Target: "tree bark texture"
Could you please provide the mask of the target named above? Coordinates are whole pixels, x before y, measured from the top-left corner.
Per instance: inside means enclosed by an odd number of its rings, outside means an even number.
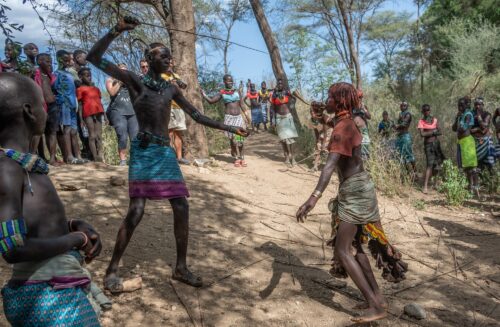
[[[198,72],[196,60],[196,35],[192,34],[196,32],[194,16],[194,12],[192,0],[170,0],[170,27],[169,31],[172,53],[174,59],[176,64],[176,71],[186,83],[188,86],[183,92],[186,98],[197,108],[202,112],[204,111],[198,80]],[[203,158],[208,156],[208,145],[206,133],[204,126],[196,123],[188,116],[186,116],[187,130],[186,139],[188,152],[193,156],[199,158]],[[190,33],[184,33],[178,31],[186,31]]]
[[[288,80],[287,76],[284,69],[280,53],[277,43],[273,35],[273,33],[266,16],[264,12],[262,4],[260,0],[249,0],[256,20],[269,52],[270,57],[274,74],[276,79],[282,79],[284,85],[287,89],[289,87]],[[301,128],[301,123],[295,108],[295,101],[291,101],[289,106],[295,122]]]
[[[352,62],[355,70],[356,80],[356,88],[360,89],[362,86],[361,68],[360,67],[359,59],[354,39],[353,34],[349,20],[347,16],[347,9],[344,0],[337,0],[339,9],[342,17],[344,27],[346,31],[348,39],[349,50]]]

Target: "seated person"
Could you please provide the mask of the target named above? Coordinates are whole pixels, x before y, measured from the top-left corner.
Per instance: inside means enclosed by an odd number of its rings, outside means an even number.
[[[47,164],[37,156],[28,153],[30,140],[34,135],[44,133],[46,115],[43,109],[43,91],[28,77],[12,73],[2,73],[0,79],[0,169],[0,251],[5,261],[12,265],[12,277],[2,290],[3,306],[6,319],[14,326],[100,326],[97,315],[88,297],[91,281],[89,272],[80,265],[83,261],[81,251],[87,263],[99,255],[102,246],[100,238],[91,225],[79,220],[67,220],[63,205],[49,177]]]

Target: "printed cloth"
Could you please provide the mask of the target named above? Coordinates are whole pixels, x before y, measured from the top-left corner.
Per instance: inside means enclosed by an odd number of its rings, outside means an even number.
[[[75,129],[77,128],[77,104],[75,82],[73,77],[71,73],[63,70],[58,70],[55,72],[56,80],[54,84],[54,88],[56,92],[56,101],[61,109],[61,122],[63,126],[70,126]]]
[[[445,158],[440,145],[440,141],[436,139],[435,141],[428,143],[424,144],[424,150],[426,157],[426,159],[427,167],[435,169],[439,167],[444,162]]]
[[[90,116],[99,114],[104,113],[104,110],[101,101],[101,92],[97,87],[93,86],[81,85],[77,90],[77,100],[82,103],[82,116],[84,119]]]
[[[131,142],[131,146],[129,168],[129,194],[130,198],[146,198],[155,200],[185,197],[190,197],[185,183],[178,163],[175,152],[171,147],[150,143],[146,148],[140,147],[140,141],[136,139]]]
[[[262,110],[260,106],[259,107],[255,107],[251,108],[251,115],[252,123],[255,124],[259,124],[264,122],[264,119]]]
[[[172,106],[170,116],[169,127],[168,125],[169,130],[171,130],[182,131],[187,130],[185,113],[182,109],[174,108],[173,104]]]
[[[282,115],[275,113],[276,119],[277,132],[279,137],[281,141],[287,144],[291,144],[295,143],[295,139],[298,135],[293,119],[292,113],[285,114],[287,115]]]
[[[83,259],[79,253],[74,251],[45,260],[34,262],[23,262],[14,264],[12,278],[2,291],[4,309],[7,320],[14,326],[100,326],[98,319],[98,307],[93,307],[94,303],[89,292],[90,282],[90,273],[80,265]]]
[[[415,162],[415,158],[413,154],[412,145],[412,139],[410,134],[409,133],[405,133],[398,136],[396,140],[396,147],[399,153],[400,161],[403,163],[408,163]]]
[[[478,163],[475,142],[473,136],[470,135],[458,140],[457,149],[457,163],[460,168],[473,168],[477,167]]]
[[[267,102],[263,103],[261,103],[260,106],[262,113],[262,115],[263,123],[267,123],[268,121],[267,107],[268,108]]]
[[[361,150],[361,155],[363,160],[367,160],[370,156],[370,143],[371,143],[369,135],[368,128],[366,127],[362,127],[364,128],[360,128],[360,132],[362,136],[362,140],[361,145],[362,145]]]
[[[494,166],[496,159],[496,152],[492,137],[490,136],[485,136],[481,137],[474,137],[475,141],[476,151],[477,160],[478,164],[489,166]]]
[[[242,115],[232,115],[226,114],[224,118],[224,124],[230,126],[241,127],[246,128],[246,124]],[[229,139],[239,144],[240,145],[244,143],[245,137],[235,134],[226,131],[225,134]]]

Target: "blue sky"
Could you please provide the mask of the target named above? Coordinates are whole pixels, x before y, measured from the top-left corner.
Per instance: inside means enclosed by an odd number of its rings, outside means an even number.
[[[270,60],[268,55],[232,45],[229,52],[229,67],[236,80],[245,80],[249,78],[257,82],[272,76],[272,70]],[[13,9],[7,12],[9,19],[25,25],[23,33],[14,32],[15,40],[22,43],[33,42],[39,45],[42,51],[48,44],[48,37],[46,33],[43,29],[43,26],[31,7],[27,4],[23,5],[21,0],[8,0],[4,3]],[[255,48],[267,51],[266,46],[256,22],[252,16],[246,23],[236,23],[232,34],[231,41],[243,44]],[[387,0],[380,10],[407,11],[411,13],[416,13],[416,7],[411,0]],[[206,60],[211,69],[221,61],[222,54],[215,52]],[[371,69],[373,65],[369,62],[362,62],[362,70],[364,75],[370,76]],[[4,38],[0,37],[0,58],[4,59]],[[203,61],[199,62],[201,69],[205,67]],[[54,0],[47,0],[46,4]]]

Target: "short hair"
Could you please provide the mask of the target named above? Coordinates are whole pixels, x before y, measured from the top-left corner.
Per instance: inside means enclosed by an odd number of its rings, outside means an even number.
[[[484,100],[483,97],[479,97],[475,98],[474,104],[478,103],[479,104],[484,104]]]
[[[37,49],[38,47],[36,44],[32,43],[26,43],[23,47],[24,51],[25,50],[29,47],[28,46],[32,45],[36,47]]]
[[[56,53],[56,57],[59,58],[64,57],[62,56],[70,55],[70,53],[68,51],[64,50],[60,49],[62,50],[58,50]]]
[[[86,67],[81,67],[83,68],[79,69],[78,74],[79,76],[83,75],[84,72],[87,71],[91,72],[90,68]]]
[[[144,58],[140,60],[140,63],[144,63],[142,62],[148,63],[148,61]]]
[[[44,57],[51,58],[51,55],[48,53],[41,53],[37,55],[36,59],[37,61],[42,58]]]
[[[86,54],[87,52],[83,50],[79,49],[78,49],[73,52],[73,56],[75,59],[78,55],[82,54]]]
[[[168,50],[170,53],[170,49],[167,47],[162,43],[158,42],[153,42],[155,43],[150,43],[148,48],[145,50],[144,54],[146,58],[151,59],[147,57],[151,56],[150,55],[152,50],[154,50],[158,48],[164,48]]]
[[[121,67],[123,67],[128,68],[127,64],[123,63],[120,63],[116,65],[120,68]],[[142,63],[142,60],[141,61]]]
[[[421,109],[426,111],[431,109],[431,106],[428,104],[423,104],[421,108]]]
[[[223,75],[223,80],[225,80],[229,78],[232,78],[232,75],[228,74],[224,74],[226,75]]]
[[[383,115],[388,115],[388,113],[385,109],[382,114]]]

